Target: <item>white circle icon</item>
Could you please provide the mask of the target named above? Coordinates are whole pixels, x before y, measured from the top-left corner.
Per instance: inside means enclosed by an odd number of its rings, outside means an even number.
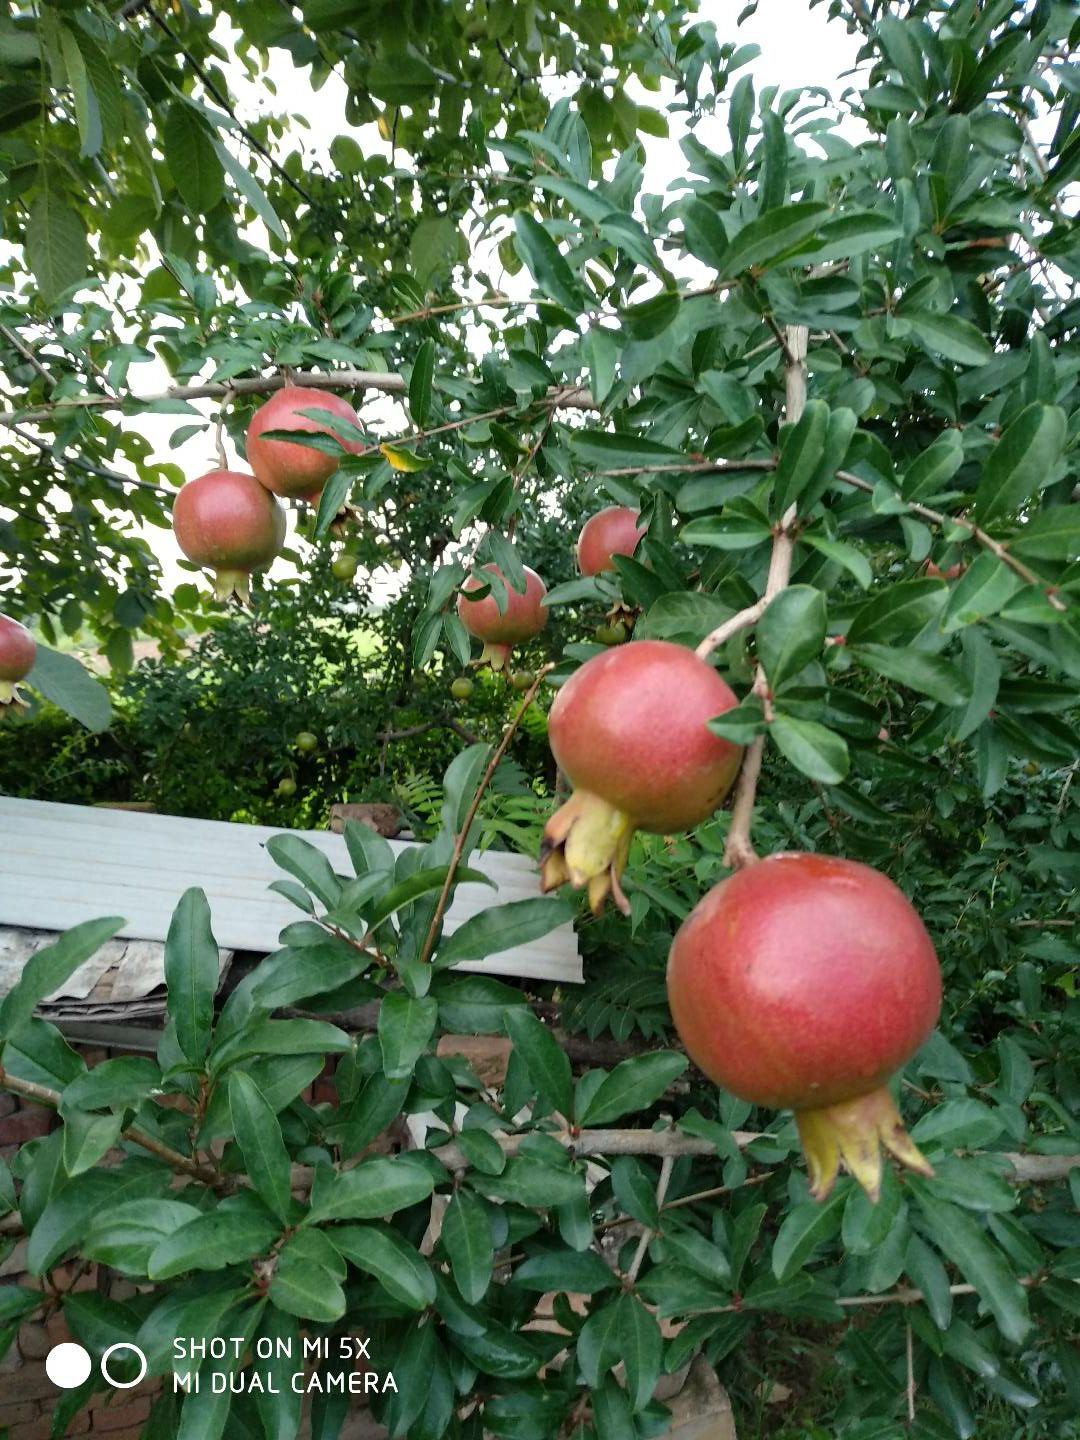
[[[100,1367],[102,1376],[113,1388],[120,1389],[132,1388],[140,1383],[147,1373],[148,1364],[146,1354],[136,1345],[129,1342],[116,1342],[108,1347],[104,1352],[101,1358]],[[139,1358],[140,1368],[135,1378],[128,1381],[117,1380],[110,1375],[106,1364],[110,1356],[123,1351],[130,1351]]]
[[[49,1352],[45,1360],[46,1374],[53,1384],[62,1389],[75,1389],[84,1383],[89,1377],[92,1367],[91,1356],[82,1345],[72,1342],[66,1342],[54,1346]]]

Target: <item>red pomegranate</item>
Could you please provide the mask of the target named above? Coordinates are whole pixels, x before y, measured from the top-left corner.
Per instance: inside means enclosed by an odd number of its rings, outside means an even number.
[[[507,598],[505,611],[500,613],[493,592],[476,601],[469,598],[469,592],[483,587],[483,582],[475,576],[470,576],[458,597],[457,613],[467,631],[485,643],[479,664],[488,663],[494,671],[505,668],[512,647],[539,634],[547,623],[548,611],[543,602],[546,591],[545,583],[531,568],[523,566],[526,584],[524,595],[513,589],[497,565],[489,564],[482,568],[500,578],[506,586]]]
[[[314,504],[331,475],[339,468],[340,456],[286,441],[262,439],[264,432],[286,430],[330,435],[341,441],[346,450],[355,453],[363,449],[361,442],[338,436],[327,423],[301,413],[307,410],[324,410],[356,426],[360,422],[351,404],[335,394],[310,388],[290,385],[274,393],[253,415],[246,435],[246,457],[256,477],[269,491],[286,498],[303,498]]]
[[[549,742],[557,764],[573,785],[574,793],[546,824],[541,854],[543,890],[548,891],[566,882],[587,889],[592,910],[599,914],[609,893],[625,913],[629,908],[619,883],[635,828],[662,834],[689,829],[707,818],[724,799],[740,767],[742,749],[710,732],[705,722],[737,706],[738,699],[719,674],[690,650],[667,641],[635,640],[592,657],[561,687],[548,717]]]
[[[185,555],[196,564],[216,572],[215,595],[222,600],[234,597],[245,604],[249,599],[249,573],[269,565],[282,548],[286,531],[286,514],[276,499],[251,474],[217,469],[184,484],[174,502],[173,526],[178,544]]]
[[[941,976],[933,944],[918,914],[897,886],[878,871],[852,860],[815,854],[780,853],[742,869],[710,891],[685,920],[672,943],[667,972],[668,994],[675,1026],[690,1057],[717,1084],[751,1103],[795,1111],[815,1198],[826,1198],[842,1163],[874,1200],[882,1178],[881,1145],[914,1171],[933,1173],[906,1132],[886,1082],[931,1035],[941,1007]]]
[[[37,645],[30,633],[22,624],[7,616],[0,613],[0,706],[17,705],[23,702],[17,686],[32,670],[36,659]]]
[[[577,556],[578,568],[583,576],[590,576],[614,568],[613,555],[632,556],[642,538],[647,532],[647,527],[639,524],[636,511],[627,507],[614,506],[603,509],[589,519],[582,528],[577,544]]]

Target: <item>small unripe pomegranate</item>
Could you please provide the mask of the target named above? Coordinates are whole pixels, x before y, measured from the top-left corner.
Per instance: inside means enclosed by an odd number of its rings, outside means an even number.
[[[282,430],[329,435],[340,441],[345,451],[358,452],[364,448],[360,442],[337,436],[327,423],[300,413],[306,410],[324,410],[355,425],[360,423],[352,406],[338,395],[306,387],[288,385],[274,393],[253,415],[246,435],[246,457],[256,477],[269,491],[286,498],[303,498],[314,504],[330,476],[338,469],[341,457],[299,444],[262,438],[265,432]]]
[[[627,637],[628,631],[624,622],[616,620],[616,621],[600,625],[595,631],[594,638],[598,643],[610,646],[621,644]]]
[[[690,650],[667,641],[636,640],[592,657],[560,688],[547,719],[549,740],[556,762],[571,783],[575,792],[547,823],[541,852],[542,888],[546,891],[566,882],[587,890],[592,911],[599,913],[609,893],[625,913],[630,909],[619,885],[635,828],[661,834],[689,829],[710,816],[728,793],[741,763],[742,749],[709,731],[707,721],[735,707],[739,700],[718,673]]]
[[[183,485],[173,505],[173,527],[179,547],[191,561],[215,572],[215,595],[222,600],[232,597],[248,602],[250,573],[269,566],[282,547],[286,531],[286,515],[274,497],[247,473],[217,469]]]
[[[886,1083],[930,1036],[941,1009],[941,976],[933,944],[918,914],[897,886],[878,871],[855,861],[817,854],[781,853],[745,867],[715,887],[700,901],[677,932],[668,958],[667,987],[674,1023],[690,1057],[717,1084],[751,1103],[795,1112],[815,1199],[827,1197],[842,1163],[874,1201],[880,1189],[882,1145],[907,1167],[927,1175],[933,1172],[908,1135]]]
[[[459,700],[466,700],[472,695],[474,688],[474,682],[467,677],[462,676],[455,678],[450,687],[452,697]]]
[[[291,798],[296,794],[297,788],[296,780],[291,777],[286,776],[281,779],[277,787],[277,794],[283,798]]]
[[[22,624],[7,616],[0,613],[0,706],[19,705],[23,703],[17,686],[32,670],[36,660],[37,645],[30,633]]]
[[[300,731],[295,738],[295,744],[297,749],[303,753],[314,753],[318,748],[318,737],[313,733],[309,731]]]
[[[493,592],[476,601],[469,598],[469,592],[483,587],[483,582],[475,576],[470,576],[458,597],[457,612],[466,630],[485,643],[479,664],[488,663],[493,670],[504,669],[512,647],[534,637],[542,631],[547,623],[548,611],[543,602],[547,586],[530,567],[524,567],[526,586],[524,595],[512,588],[496,564],[487,564],[483,569],[502,579],[506,587],[507,597],[505,612],[500,613]]]
[[[529,671],[519,671],[510,675],[509,680],[512,689],[518,692],[524,692],[528,690],[533,683],[535,678],[534,673]]]
[[[359,562],[356,556],[345,552],[334,557],[331,566],[332,574],[338,581],[347,582],[353,579],[357,573],[359,566]]]
[[[582,576],[589,576],[614,568],[613,555],[633,555],[639,542],[647,532],[647,526],[639,525],[637,512],[627,507],[613,506],[603,509],[591,517],[582,528],[577,544],[577,563]]]

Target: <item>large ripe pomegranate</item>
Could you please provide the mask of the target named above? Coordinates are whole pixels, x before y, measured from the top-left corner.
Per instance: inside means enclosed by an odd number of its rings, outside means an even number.
[[[347,451],[358,452],[364,448],[360,442],[337,436],[327,423],[300,413],[306,410],[324,410],[355,425],[360,424],[356,412],[348,402],[333,393],[301,386],[287,386],[272,395],[253,415],[246,435],[246,457],[257,479],[270,491],[285,498],[303,498],[314,504],[330,476],[338,469],[341,457],[299,444],[262,438],[264,432],[286,430],[330,435],[341,441]]]
[[[613,555],[632,556],[642,538],[647,532],[647,526],[639,524],[636,511],[627,507],[614,506],[603,509],[589,519],[582,528],[577,544],[577,563],[582,576],[589,576],[614,568]]]
[[[185,484],[173,502],[173,527],[179,547],[190,560],[215,572],[215,595],[220,599],[236,598],[245,603],[249,600],[249,580],[251,572],[268,566],[281,549],[286,533],[286,514],[276,499],[251,474],[217,469]]]
[[[816,1199],[831,1191],[841,1161],[874,1200],[878,1197],[882,1145],[907,1166],[927,1175],[932,1171],[907,1134],[886,1082],[931,1035],[941,1007],[941,978],[933,944],[916,911],[893,881],[862,863],[824,855],[780,853],[744,868],[712,889],[693,910],[674,938],[668,963],[668,995],[676,1028],[690,1057],[716,1084],[757,1105],[794,1109]]]
[[[512,646],[532,638],[544,629],[549,613],[543,602],[547,586],[530,567],[523,567],[526,583],[524,595],[513,589],[497,565],[489,564],[482,568],[502,579],[506,587],[507,597],[505,612],[500,613],[493,592],[477,600],[469,599],[469,592],[483,587],[483,581],[470,575],[458,597],[457,612],[466,630],[484,642],[480,663],[488,663],[494,671],[505,668]]]
[[[17,686],[30,672],[35,664],[37,645],[29,631],[22,624],[7,616],[0,613],[0,706],[18,705],[23,702]]]
[[[561,687],[548,718],[549,740],[556,762],[572,784],[575,792],[546,825],[541,856],[544,891],[566,882],[587,890],[593,911],[599,913],[609,893],[622,910],[629,910],[619,884],[635,828],[661,834],[689,829],[711,815],[726,795],[740,767],[741,748],[711,733],[706,721],[737,706],[737,697],[714,669],[685,647],[663,641],[634,641],[591,658]]]

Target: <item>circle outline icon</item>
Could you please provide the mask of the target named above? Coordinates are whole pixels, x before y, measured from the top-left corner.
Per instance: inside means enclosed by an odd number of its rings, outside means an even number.
[[[130,1342],[115,1342],[103,1352],[100,1362],[100,1369],[103,1379],[115,1389],[125,1389],[132,1388],[140,1383],[147,1373],[148,1363],[145,1353],[136,1345]],[[135,1379],[125,1382],[116,1380],[108,1373],[107,1364],[109,1357],[119,1351],[131,1351],[138,1356],[141,1363],[141,1367]]]
[[[45,1368],[47,1377],[58,1389],[69,1390],[78,1388],[89,1378],[93,1368],[92,1358],[84,1346],[72,1341],[66,1341],[53,1346],[45,1357]]]

